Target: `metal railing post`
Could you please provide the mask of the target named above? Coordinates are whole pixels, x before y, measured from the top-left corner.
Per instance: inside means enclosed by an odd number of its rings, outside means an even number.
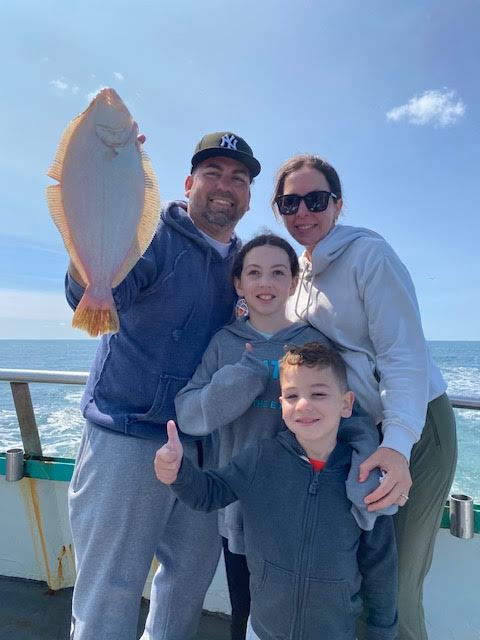
[[[19,425],[24,449],[26,455],[42,456],[42,449],[34,412],[28,383],[22,382],[10,382],[14,402]]]

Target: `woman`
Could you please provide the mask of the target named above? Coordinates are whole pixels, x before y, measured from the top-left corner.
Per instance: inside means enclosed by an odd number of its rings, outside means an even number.
[[[338,175],[330,164],[318,157],[306,155],[293,157],[281,166],[277,174],[272,204],[294,239],[306,248],[301,260],[301,277],[296,293],[288,304],[291,319],[305,319],[337,344],[354,373],[349,382],[362,406],[374,417],[383,435],[382,446],[360,467],[360,480],[364,480],[372,468],[379,467],[388,472],[381,486],[366,498],[371,511],[396,503],[402,507],[394,518],[399,558],[398,640],[427,640],[422,602],[423,582],[431,564],[435,538],[445,501],[454,475],[456,460],[456,439],[454,414],[445,392],[446,384],[431,358],[423,333],[414,287],[406,268],[383,238],[370,230],[336,224],[342,208],[342,190]]]

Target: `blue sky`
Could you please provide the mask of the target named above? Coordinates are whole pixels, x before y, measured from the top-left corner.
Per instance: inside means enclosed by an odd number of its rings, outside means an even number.
[[[266,226],[284,235],[268,205],[276,169],[283,160],[298,152],[314,152],[327,158],[341,174],[345,196],[344,223],[372,228],[387,237],[409,269],[416,285],[427,339],[480,339],[480,192],[479,188],[480,142],[480,0],[400,0],[278,1],[176,0],[159,2],[23,1],[2,0],[0,11],[0,57],[2,64],[0,171],[0,338],[83,338],[87,335],[70,327],[71,313],[63,299],[63,276],[68,261],[59,235],[50,218],[45,199],[46,175],[65,125],[88,104],[90,94],[102,86],[114,86],[147,136],[147,147],[165,200],[183,196],[183,185],[194,146],[204,133],[231,129],[247,139],[264,167],[253,188],[251,208],[237,230],[244,240]]]

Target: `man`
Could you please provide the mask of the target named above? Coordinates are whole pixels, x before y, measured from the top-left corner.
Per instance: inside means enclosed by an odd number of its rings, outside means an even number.
[[[178,502],[168,488],[157,482],[152,465],[156,449],[167,441],[166,422],[175,417],[174,397],[192,376],[213,333],[231,319],[235,299],[229,271],[238,245],[233,230],[249,207],[251,182],[261,169],[246,141],[229,131],[205,135],[194,150],[191,173],[184,181],[188,202],[167,203],[150,247],[121,284],[113,292],[120,319],[120,332],[102,337],[81,404],[86,423],[69,492],[70,517],[77,562],[77,576],[72,605],[72,640],[131,640],[135,638],[141,594],[154,554],[160,564],[153,581],[150,610],[142,640],[189,640],[196,632],[205,593],[214,574],[220,551],[215,514],[199,514]],[[184,454],[200,467],[209,465],[210,443],[183,436]],[[84,290],[78,273],[71,264],[66,281],[67,301],[75,309]]]

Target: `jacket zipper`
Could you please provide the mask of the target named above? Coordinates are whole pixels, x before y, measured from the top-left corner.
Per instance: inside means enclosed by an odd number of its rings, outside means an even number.
[[[298,575],[299,577],[294,611],[297,612],[294,616],[291,629],[293,638],[302,638],[304,622],[304,614],[302,603],[304,599],[305,587],[310,548],[310,541],[313,534],[313,520],[312,513],[315,514],[316,499],[316,495],[318,491],[320,471],[314,471],[312,467],[312,472],[313,476],[310,482],[308,489],[306,512],[304,520],[304,531],[301,539],[303,542],[301,552]],[[298,626],[301,633],[297,635],[296,630]]]

